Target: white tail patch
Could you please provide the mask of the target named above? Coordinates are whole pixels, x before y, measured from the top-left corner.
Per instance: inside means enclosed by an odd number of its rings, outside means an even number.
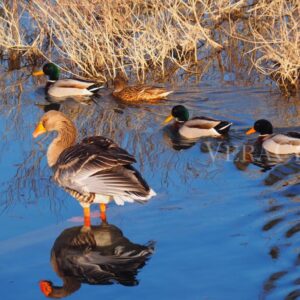
[[[98,86],[100,87],[95,87],[91,89],[88,90],[91,92],[96,91],[100,89],[103,89],[105,87],[103,86]]]
[[[146,196],[145,197],[133,195],[123,196],[114,196],[113,198],[117,205],[124,205],[125,202],[133,203],[135,201],[147,201],[151,198],[156,195],[155,191],[151,189],[150,188],[149,194]]]
[[[166,97],[170,94],[174,92],[175,91],[168,91],[159,95],[162,97]]]
[[[218,129],[221,130],[222,130],[232,125],[234,123],[230,123],[226,125],[221,128]]]

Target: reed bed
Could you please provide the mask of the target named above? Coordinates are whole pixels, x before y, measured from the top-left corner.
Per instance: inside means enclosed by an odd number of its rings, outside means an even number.
[[[4,0],[0,6],[0,48],[3,54],[15,49],[30,54],[35,53],[47,60],[56,62],[66,71],[85,78],[92,78],[105,82],[115,77],[119,72],[138,81],[160,81],[193,76],[199,79],[216,67],[222,72],[232,72],[242,74],[244,80],[245,74],[255,73],[272,78],[284,92],[299,90],[300,56],[300,27],[300,5],[298,0],[263,0],[259,1],[199,0],[99,0],[89,1],[67,0],[31,0]]]

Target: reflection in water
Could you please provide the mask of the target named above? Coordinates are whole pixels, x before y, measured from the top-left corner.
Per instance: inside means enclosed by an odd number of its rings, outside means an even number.
[[[262,299],[299,299],[300,294],[299,285],[299,249],[298,244],[300,228],[298,199],[299,197],[299,178],[300,164],[297,157],[292,157],[290,160],[278,165],[271,170],[265,179],[264,184],[269,187],[274,198],[275,203],[266,210],[267,216],[266,223],[262,226],[262,230],[270,236],[276,235],[276,244],[270,247],[269,254],[279,268],[266,279],[263,285]],[[292,261],[286,260],[292,254]],[[283,199],[283,203],[277,202]],[[284,289],[284,294],[281,293]]]
[[[181,136],[178,131],[178,123],[173,123],[175,124],[168,125],[163,128],[163,137],[166,144],[170,146],[175,150],[179,151],[180,150],[188,149],[195,145],[195,144],[198,139],[187,139]]]
[[[163,252],[170,253],[170,262],[181,260],[183,251],[172,251],[173,243],[165,243],[164,237],[176,238],[176,244],[187,245],[192,242],[193,247],[184,247],[187,266],[193,266],[189,271],[198,270],[189,277],[183,272],[177,272],[180,265],[167,269],[161,264],[149,269],[152,280],[134,291],[143,293],[152,290],[151,298],[168,298],[166,289],[159,291],[151,288],[162,282],[155,275],[163,270],[166,285],[171,285],[174,271],[183,285],[174,285],[173,293],[180,293],[182,286],[188,284],[196,288],[187,290],[186,298],[191,298],[197,292],[208,298],[216,299],[224,297],[223,291],[236,282],[236,265],[241,275],[253,281],[249,282],[242,280],[234,292],[233,298],[257,299],[254,295],[271,278],[274,288],[264,293],[268,299],[283,299],[286,295],[295,296],[299,287],[296,282],[299,277],[299,231],[294,226],[299,223],[299,205],[294,184],[290,179],[297,179],[297,172],[286,177],[286,170],[279,165],[263,175],[254,167],[248,168],[247,176],[241,176],[221,154],[216,161],[212,161],[203,139],[199,140],[197,145],[185,151],[172,151],[162,138],[160,122],[171,111],[171,106],[184,102],[196,112],[200,111],[207,114],[223,115],[235,122],[229,137],[237,148],[246,142],[245,130],[257,116],[267,117],[275,121],[277,125],[288,127],[300,125],[299,100],[285,101],[281,98],[264,90],[252,88],[240,88],[236,86],[217,88],[213,86],[186,88],[176,92],[172,97],[172,101],[165,101],[153,104],[122,105],[108,96],[102,98],[97,104],[85,105],[69,101],[61,103],[60,110],[76,122],[81,137],[89,135],[103,135],[113,139],[137,157],[139,168],[149,176],[163,199],[152,203],[154,209],[130,207],[130,217],[135,219],[142,212],[143,221],[141,225],[154,230],[163,226],[165,230],[158,233],[157,240],[163,241]],[[1,202],[12,209],[1,216],[3,229],[8,223],[13,234],[28,232],[38,221],[41,228],[49,225],[57,215],[65,215],[66,210],[77,211],[77,207],[51,181],[51,174],[44,158],[45,146],[48,142],[47,138],[36,145],[32,140],[31,133],[37,118],[43,112],[33,104],[44,101],[44,92],[37,94],[35,82],[23,72],[12,72],[1,79],[0,85],[2,104],[0,112],[2,125],[1,131],[2,193]],[[19,280],[28,277],[28,265],[35,265],[42,246],[27,246],[36,255],[29,255],[26,260],[17,259],[23,252],[11,253],[12,268],[3,271],[1,279],[4,287],[13,282],[20,284],[17,289],[3,289],[2,296],[18,298],[15,293],[27,289],[24,299],[41,298],[31,296],[38,288],[34,285],[34,290],[28,290],[27,281]],[[206,238],[213,237],[228,255],[224,256],[217,255],[211,242],[195,241],[195,236],[189,229],[193,228]],[[239,232],[249,237],[248,247],[239,248],[236,243],[227,238],[226,232],[235,231],[238,226]],[[263,185],[261,181],[272,173],[279,178],[278,184]],[[115,285],[108,288],[112,298],[118,299],[119,287]],[[156,223],[158,211],[168,218],[168,222]],[[181,219],[184,223],[179,233],[174,232],[173,222],[179,223]],[[91,294],[102,287],[86,288],[85,297],[89,298]],[[164,198],[170,208],[178,207],[182,210],[164,211]],[[218,259],[220,263],[208,264],[211,271],[207,273],[204,263]],[[83,248],[64,245],[71,251],[78,254]],[[220,289],[212,289],[210,284],[219,279]],[[132,288],[121,297],[129,300],[132,296]],[[216,197],[216,182],[221,182],[218,187],[222,197]],[[193,259],[195,251],[203,251],[197,260]],[[195,278],[202,281],[201,288],[190,278]],[[266,199],[260,195],[271,191],[271,196]],[[225,217],[216,218],[224,210],[228,211]],[[279,278],[271,274],[289,272]],[[209,220],[207,227],[202,225],[202,219]],[[1,237],[8,235],[11,231],[3,230]],[[177,218],[183,213],[188,214],[188,218]],[[237,250],[242,256],[238,262]]]
[[[284,163],[279,165],[272,169],[272,170],[264,180],[265,184],[270,186],[275,184],[279,182],[284,182],[280,185],[289,186],[298,182],[298,175],[297,175],[300,171],[300,162],[298,157],[294,156],[289,160]]]
[[[237,169],[242,170],[246,170],[249,164],[253,164],[259,167],[264,171],[270,170],[273,167],[286,161],[292,155],[285,155],[273,154],[265,150],[262,146],[262,141],[259,137],[255,142],[251,143],[247,143],[242,146],[240,150],[237,154],[234,159],[234,163]]]
[[[212,138],[208,137],[201,139],[200,147],[200,151],[203,153],[210,153],[213,159],[215,157],[217,153],[224,154],[224,159],[229,159],[229,154],[235,151],[236,148],[232,143],[230,139],[229,135],[223,135],[223,136],[216,138]]]
[[[40,286],[43,293],[50,298],[61,298],[70,295],[80,288],[81,284],[84,283],[95,285],[103,285],[117,283],[127,286],[134,286],[139,284],[136,275],[153,253],[154,249],[154,243],[150,242],[146,245],[141,245],[133,243],[125,237],[120,229],[112,224],[103,223],[100,225],[91,227],[91,231],[87,232],[83,232],[81,227],[72,227],[64,230],[56,240],[51,251],[51,263],[55,272],[63,281],[63,287],[55,286],[49,281],[41,281]]]
[[[35,105],[40,108],[45,112],[49,112],[47,111],[54,110],[59,111],[60,109],[61,104],[57,103],[51,103],[47,104],[37,104]]]

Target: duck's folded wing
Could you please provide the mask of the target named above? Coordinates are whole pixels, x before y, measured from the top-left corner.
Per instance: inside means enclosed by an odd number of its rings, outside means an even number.
[[[185,126],[192,128],[207,129],[211,129],[217,126],[221,121],[208,118],[204,117],[196,117],[184,123]]]
[[[81,143],[67,149],[61,154],[54,168],[54,180],[64,187],[75,190],[80,193],[95,193],[95,194],[134,198],[143,200],[149,196],[149,187],[138,172],[130,165],[135,162],[135,158],[122,149],[110,140],[100,137],[87,138]]]
[[[96,83],[92,82],[89,82],[83,81],[76,79],[61,79],[57,81],[52,85],[56,87],[66,88],[70,88],[85,89],[89,87],[94,84]]]
[[[88,176],[83,175],[83,176],[77,180],[90,192],[102,195],[109,195],[114,197],[116,202],[123,205],[123,201],[133,202],[135,200],[146,200],[152,196],[153,196],[148,185],[142,177],[138,171],[128,164],[124,166],[120,166],[104,170],[101,170]],[[118,197],[120,199],[118,202]]]
[[[295,132],[290,132],[286,134],[277,134],[272,137],[272,140],[278,144],[283,145],[287,145],[300,146],[300,134]]]
[[[152,86],[142,85],[138,85],[136,86],[129,86],[124,89],[127,93],[131,93],[137,95],[158,95],[167,93],[168,94],[172,93],[174,91],[168,91],[163,87]]]

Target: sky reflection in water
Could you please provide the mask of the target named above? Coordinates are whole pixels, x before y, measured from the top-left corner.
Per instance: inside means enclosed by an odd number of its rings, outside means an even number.
[[[253,163],[240,170],[232,162],[242,145],[247,142],[246,130],[253,125],[254,120],[262,117],[270,119],[276,128],[300,129],[299,99],[285,100],[278,94],[263,88],[230,86],[209,82],[205,85],[180,88],[167,100],[158,103],[127,106],[112,99],[104,89],[96,103],[81,105],[75,102],[62,103],[61,110],[76,123],[80,138],[89,135],[101,134],[113,139],[137,158],[136,166],[159,195],[146,205],[130,204],[120,207],[110,205],[107,213],[109,222],[120,229],[133,243],[143,245],[151,240],[156,242],[154,253],[151,258],[136,276],[140,284],[129,288],[119,284],[96,286],[84,284],[77,292],[72,294],[68,299],[78,299],[102,297],[106,299],[204,299],[282,299],[291,293],[297,293],[299,256],[299,202],[298,162],[293,160],[264,172]],[[46,164],[45,153],[53,135],[43,137],[37,141],[33,140],[31,134],[43,111],[40,105],[46,102],[39,90],[42,82],[36,83],[24,73],[15,71],[4,77],[1,83],[1,94],[2,104],[0,113],[1,155],[1,193],[0,278],[3,299],[44,299],[38,285],[39,280],[48,279],[59,285],[63,282],[52,269],[49,259],[53,243],[65,229],[81,225],[81,209],[77,202],[51,181],[51,173]],[[228,138],[221,140],[206,139],[189,144],[181,143],[160,126],[174,105],[181,103],[188,107],[193,115],[204,115],[226,119],[234,123]],[[94,207],[93,225],[99,225],[98,208]],[[212,156],[207,147],[207,140],[210,148],[216,150]]]

